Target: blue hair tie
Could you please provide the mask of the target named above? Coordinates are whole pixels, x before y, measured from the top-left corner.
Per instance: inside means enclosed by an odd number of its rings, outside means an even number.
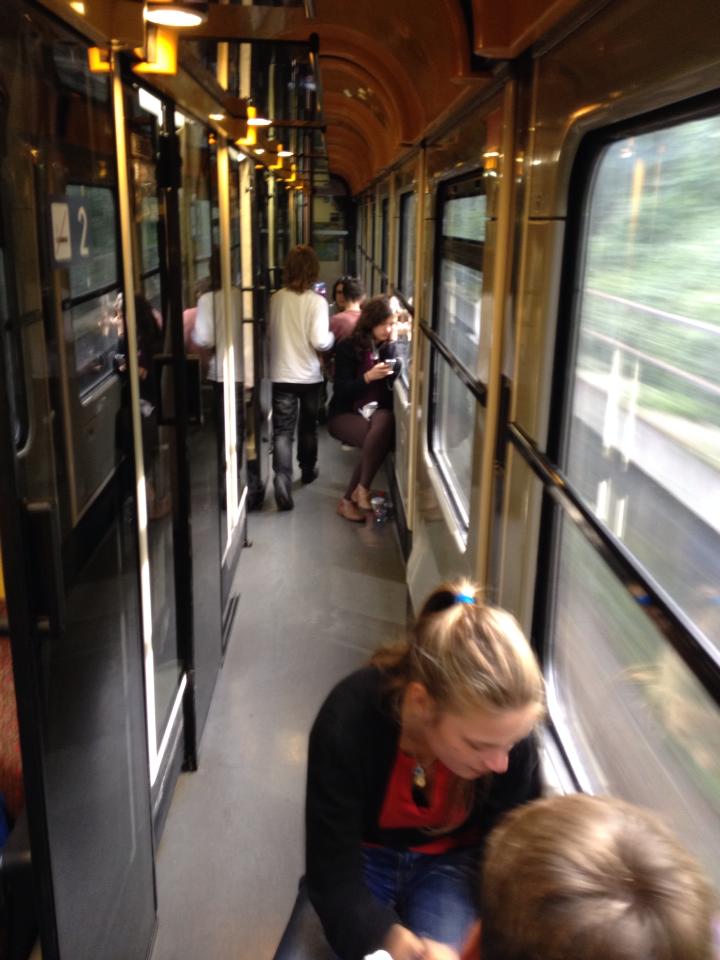
[[[476,601],[474,596],[464,593],[456,593],[455,596],[455,602],[474,605]]]

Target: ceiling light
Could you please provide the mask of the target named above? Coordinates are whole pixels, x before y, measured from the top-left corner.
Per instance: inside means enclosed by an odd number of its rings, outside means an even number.
[[[85,15],[86,11],[85,3],[81,0],[72,0],[69,4],[72,9],[77,13],[81,15]]]
[[[256,148],[253,152],[257,155],[261,155],[265,153],[265,149],[263,148]]]
[[[293,155],[292,151],[281,149],[279,149],[277,153],[278,158],[279,157],[285,157],[285,158],[293,156]]]
[[[222,122],[225,118],[225,114],[221,113],[210,113],[208,116],[209,119],[216,122]]]
[[[172,0],[172,2],[148,3],[144,12],[144,17],[146,21],[160,25],[178,28],[200,26],[207,18],[206,4],[200,4],[192,2],[176,2]]]
[[[265,118],[256,116],[256,108],[248,107],[247,125],[253,127],[266,127],[272,124],[272,120]]]

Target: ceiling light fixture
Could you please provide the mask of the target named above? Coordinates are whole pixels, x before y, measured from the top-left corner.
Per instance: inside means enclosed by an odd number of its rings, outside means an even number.
[[[281,144],[277,154],[278,157],[288,158],[294,155],[291,151],[283,149]]]
[[[261,155],[265,153],[265,149],[261,147],[254,149],[254,153],[257,155]]]
[[[257,116],[257,108],[251,105],[247,106],[247,125],[251,127],[266,127],[271,125],[272,121],[269,119]]]
[[[225,114],[221,113],[211,113],[207,116],[211,121],[222,122],[225,118]]]
[[[179,28],[197,27],[207,19],[207,4],[194,2],[190,0],[183,0],[179,2],[172,0],[169,2],[160,2],[148,3],[144,12],[144,20],[158,25]]]

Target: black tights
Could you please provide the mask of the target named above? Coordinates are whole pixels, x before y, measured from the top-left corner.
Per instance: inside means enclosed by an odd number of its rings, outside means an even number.
[[[344,443],[361,448],[361,458],[356,466],[345,494],[345,499],[350,499],[358,484],[369,489],[375,475],[393,444],[394,436],[394,415],[391,410],[380,408],[375,410],[369,421],[358,413],[347,413],[339,414],[330,419],[327,425],[329,434]]]

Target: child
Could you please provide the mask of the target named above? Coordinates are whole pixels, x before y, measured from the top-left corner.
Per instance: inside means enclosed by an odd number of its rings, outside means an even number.
[[[696,960],[711,960],[713,953],[712,921],[715,896],[699,867],[657,817],[647,811],[615,799],[578,794],[539,800],[511,812],[489,838],[482,876],[483,915],[463,953],[463,960]]]

